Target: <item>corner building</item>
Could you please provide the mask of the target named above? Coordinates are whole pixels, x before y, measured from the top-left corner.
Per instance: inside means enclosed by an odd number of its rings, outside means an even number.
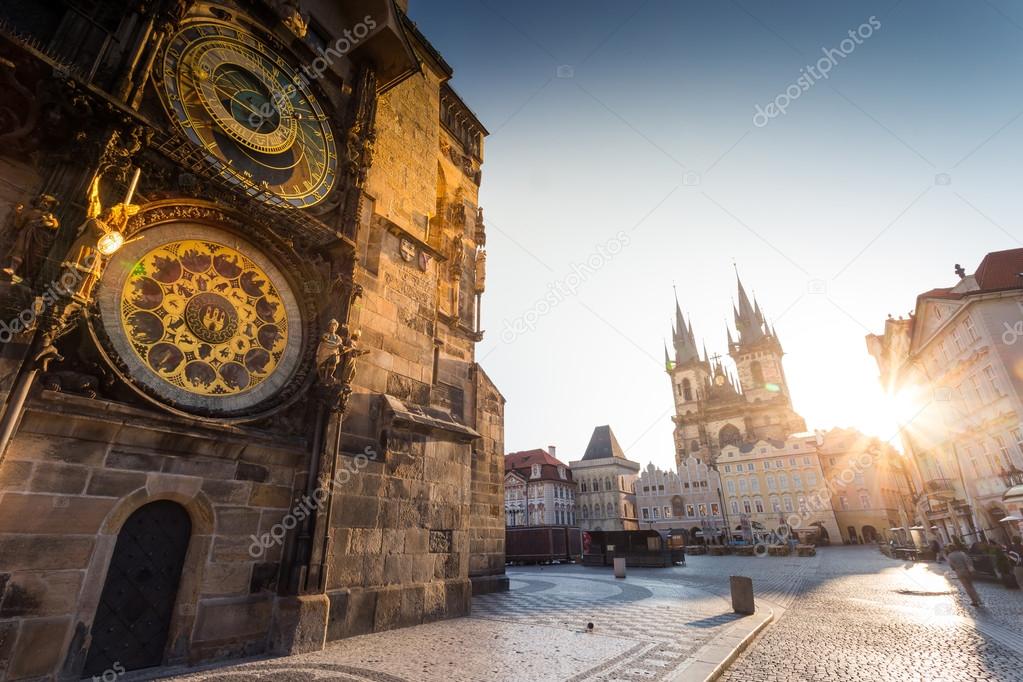
[[[310,651],[343,637],[468,614],[471,593],[504,588],[503,397],[475,360],[485,279],[486,233],[478,200],[485,128],[447,83],[452,70],[394,2],[105,2],[93,6],[13,0],[0,9],[0,59],[6,72],[8,116],[0,122],[0,257],[0,679],[76,679],[114,672],[262,654]]]

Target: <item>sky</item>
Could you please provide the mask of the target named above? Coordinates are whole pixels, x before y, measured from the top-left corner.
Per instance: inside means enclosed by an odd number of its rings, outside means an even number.
[[[663,344],[670,339],[675,294],[709,352],[726,355],[725,332],[736,293],[734,267],[779,334],[793,403],[811,428],[852,427],[899,442],[863,337],[882,332],[886,315],[908,315],[921,291],[954,284],[956,262],[972,273],[986,252],[1022,246],[1023,94],[1023,5],[1005,0],[963,1],[752,2],[656,0],[644,2],[411,1],[410,16],[456,71],[451,83],[488,129],[480,199],[488,231],[488,275],[478,359],[506,398],[505,451],[554,446],[563,462],[580,458],[595,425],[610,424],[630,460],[673,467],[672,396],[663,361]]]

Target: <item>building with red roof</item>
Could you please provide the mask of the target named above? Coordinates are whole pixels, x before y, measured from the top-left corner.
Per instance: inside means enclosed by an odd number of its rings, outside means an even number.
[[[944,541],[957,536],[969,544],[983,537],[1003,542],[1020,533],[1023,516],[1023,248],[988,253],[971,276],[956,263],[957,282],[952,286],[933,288],[917,296],[914,311],[906,318],[889,316],[882,334],[866,336],[868,350],[877,362],[885,388],[902,408],[902,443],[912,463],[918,491],[915,524],[918,541],[930,541],[933,531]]]
[[[555,447],[549,445],[548,450],[538,449],[510,453],[505,456],[505,510],[507,526],[568,525],[575,525],[575,505],[576,485],[569,466],[554,457]]]

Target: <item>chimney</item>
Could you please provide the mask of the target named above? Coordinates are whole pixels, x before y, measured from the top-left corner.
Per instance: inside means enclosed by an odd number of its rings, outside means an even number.
[[[556,446],[554,445],[549,445],[548,447],[548,451],[551,457],[555,457],[556,459]]]

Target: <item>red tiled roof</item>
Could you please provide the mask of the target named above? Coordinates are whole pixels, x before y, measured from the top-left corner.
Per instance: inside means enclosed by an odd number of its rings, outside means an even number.
[[[530,479],[531,469],[534,464],[541,464],[541,480],[555,480],[572,482],[572,474],[569,466],[554,457],[542,449],[536,449],[509,453],[505,457],[505,471],[515,471],[527,479]],[[565,472],[565,478],[561,478],[557,471],[560,466]]]
[[[986,291],[1019,288],[1023,287],[1023,280],[1020,275],[1023,271],[1023,248],[988,253],[978,267],[974,275],[981,290]]]

